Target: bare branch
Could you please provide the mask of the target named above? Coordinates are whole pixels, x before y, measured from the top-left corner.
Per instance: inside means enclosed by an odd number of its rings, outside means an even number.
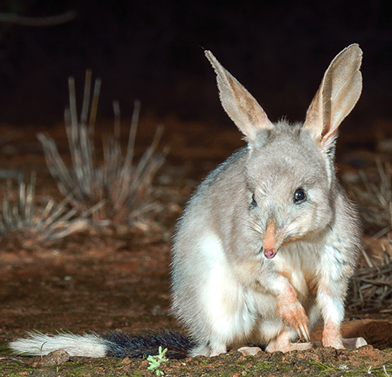
[[[45,17],[34,17],[22,16],[12,13],[0,13],[0,22],[7,23],[12,23],[24,26],[40,27],[57,25],[66,23],[76,19],[77,15],[77,11],[68,11],[60,15]]]

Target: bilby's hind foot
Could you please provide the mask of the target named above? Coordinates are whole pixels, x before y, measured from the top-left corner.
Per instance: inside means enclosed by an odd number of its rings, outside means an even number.
[[[227,352],[226,348],[222,349],[224,348],[220,348],[216,349],[213,349],[211,352],[209,356],[212,357],[214,357]]]
[[[359,338],[343,338],[342,341],[343,347],[349,349],[355,349],[364,346],[368,344],[366,340],[362,337],[357,337]],[[311,342],[315,348],[318,348],[323,346],[321,341],[313,341]]]
[[[290,342],[292,333],[289,329],[288,331],[284,331],[278,335],[278,337],[270,342],[266,348],[266,352],[286,352],[298,350],[307,350],[313,348],[313,344],[309,342],[305,343],[294,343]]]
[[[332,347],[336,349],[344,349],[345,347],[342,342],[342,337],[341,332],[340,323],[336,323],[330,320],[325,323],[322,338],[322,343],[324,347]]]
[[[308,350],[313,348],[313,344],[311,342],[303,343],[293,343],[289,342],[285,344],[278,344],[274,342],[272,342],[266,347],[265,351],[270,353],[273,352],[282,352],[284,353],[292,351],[301,351]]]
[[[199,356],[214,357],[227,352],[226,346],[227,345],[221,344],[219,345],[212,346],[206,345],[199,345],[195,347],[191,350],[190,355],[192,357]]]

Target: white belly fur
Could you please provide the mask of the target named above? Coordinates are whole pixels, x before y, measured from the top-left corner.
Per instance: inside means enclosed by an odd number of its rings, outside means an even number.
[[[277,304],[276,297],[271,294],[258,292],[241,284],[235,276],[226,257],[219,237],[211,232],[200,241],[198,248],[200,259],[206,262],[204,271],[203,288],[198,290],[198,300],[201,304],[200,310],[204,311],[204,315],[208,322],[217,344],[225,343],[227,345],[239,344],[250,339],[263,343],[267,343],[276,336],[282,330],[284,325],[276,310]],[[303,257],[309,258],[309,253],[305,251],[302,257],[296,249],[287,247],[275,256],[274,261],[279,270],[283,269],[291,276],[290,281],[298,293],[299,299],[309,310],[310,320],[314,323],[319,316],[319,311],[307,304],[308,288],[303,270]],[[307,259],[307,268],[309,263],[309,259]]]

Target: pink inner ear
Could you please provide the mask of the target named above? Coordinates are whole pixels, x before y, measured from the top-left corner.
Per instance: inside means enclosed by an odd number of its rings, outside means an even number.
[[[334,140],[334,136],[335,136],[337,132],[337,127],[335,130],[323,133],[320,142],[320,146],[323,147],[331,141]]]
[[[322,140],[327,136],[330,131],[331,133],[331,123],[329,120],[324,126],[322,131],[321,134],[321,138]]]

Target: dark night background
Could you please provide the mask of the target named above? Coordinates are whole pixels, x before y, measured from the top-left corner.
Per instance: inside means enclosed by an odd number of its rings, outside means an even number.
[[[86,68],[92,68],[94,76],[102,77],[102,85],[99,116],[112,118],[112,99],[119,99],[123,116],[130,116],[134,99],[140,99],[144,110],[160,116],[175,114],[182,120],[194,120],[230,123],[219,104],[214,74],[203,54],[203,48],[212,50],[220,61],[258,100],[274,122],[283,115],[294,121],[302,119],[328,65],[334,56],[347,45],[357,41],[364,51],[363,73],[364,77],[364,92],[354,112],[347,120],[347,128],[371,128],[375,119],[392,119],[392,2],[387,0],[350,1],[346,0],[313,1],[307,0],[273,0],[232,2],[212,0],[169,0],[165,1],[99,0],[68,0],[60,1],[38,0],[0,0],[0,12],[33,17],[53,16],[68,11],[76,11],[76,19],[64,24],[44,27],[25,26],[4,22],[0,23],[0,122],[13,125],[40,124],[48,126],[62,120],[64,107],[68,101],[67,77],[74,76],[77,81],[77,91],[81,93]]]

